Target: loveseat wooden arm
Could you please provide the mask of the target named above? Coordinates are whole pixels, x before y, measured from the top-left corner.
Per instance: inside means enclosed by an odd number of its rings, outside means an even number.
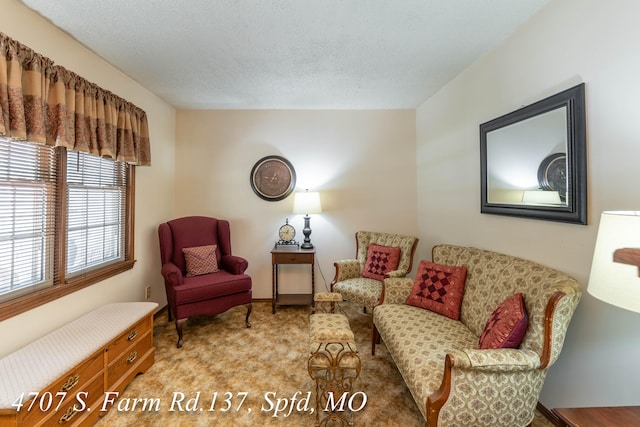
[[[475,349],[455,350],[449,353],[453,368],[466,369],[475,370],[479,372],[507,372],[527,370],[540,368],[540,359],[537,353],[530,350],[525,350],[505,348],[506,349]]]
[[[479,411],[475,414],[470,411],[483,406],[490,406],[492,399],[499,397],[503,403],[506,396],[514,397],[511,401],[516,405],[523,400],[537,400],[545,375],[545,370],[540,368],[540,358],[535,352],[515,349],[503,349],[487,350],[470,349],[454,351],[446,355],[443,379],[439,389],[428,397],[426,402],[427,426],[435,426],[456,424],[454,417],[463,413],[466,420],[465,425],[503,425],[524,426],[530,424],[534,413],[530,414],[531,419],[515,419],[514,414],[520,411],[511,411],[509,406],[503,406],[501,411],[490,410],[483,414]],[[464,405],[471,401],[470,396],[474,396],[477,400],[473,409]],[[495,420],[487,420],[486,416],[495,417]],[[509,393],[500,393],[507,388]],[[538,378],[533,382],[532,377]],[[473,419],[476,414],[478,419]]]

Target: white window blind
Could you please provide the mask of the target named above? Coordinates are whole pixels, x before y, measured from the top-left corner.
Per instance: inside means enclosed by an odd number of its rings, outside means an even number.
[[[12,141],[0,138],[0,301],[2,301],[52,285],[54,280],[55,209],[57,189],[56,184],[56,159],[55,150],[51,147],[29,143]]]
[[[126,202],[127,192],[127,167],[126,163],[78,152],[67,151],[67,195],[66,278],[72,278],[108,264],[125,260],[127,222]]]

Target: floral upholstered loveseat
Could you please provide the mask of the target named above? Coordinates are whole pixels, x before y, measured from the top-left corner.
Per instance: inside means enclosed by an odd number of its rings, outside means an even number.
[[[373,318],[374,326],[372,352],[381,337],[391,355],[429,427],[441,426],[525,426],[532,422],[540,391],[548,369],[557,359],[562,348],[567,328],[581,295],[581,288],[574,279],[563,273],[530,261],[481,249],[448,245],[437,245],[432,250],[433,262],[449,266],[466,266],[467,273],[459,320],[454,320],[441,314],[406,304],[414,282],[411,278],[385,278],[382,300],[374,309]],[[528,327],[518,348],[478,349],[478,342],[489,317],[504,300],[516,293],[522,293],[528,317]]]

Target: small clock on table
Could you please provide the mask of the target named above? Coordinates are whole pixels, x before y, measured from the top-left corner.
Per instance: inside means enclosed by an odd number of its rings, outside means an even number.
[[[294,239],[296,234],[296,230],[292,225],[288,223],[288,219],[287,218],[285,224],[280,227],[278,235],[279,235],[279,239],[276,243],[276,247],[281,246],[286,246],[290,247],[293,246],[298,246],[298,243]]]

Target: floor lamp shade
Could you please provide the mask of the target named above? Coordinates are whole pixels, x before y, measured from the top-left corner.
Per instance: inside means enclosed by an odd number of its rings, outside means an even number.
[[[587,292],[593,296],[608,303],[631,311],[640,313],[640,211],[604,211],[601,216],[588,285]]]

